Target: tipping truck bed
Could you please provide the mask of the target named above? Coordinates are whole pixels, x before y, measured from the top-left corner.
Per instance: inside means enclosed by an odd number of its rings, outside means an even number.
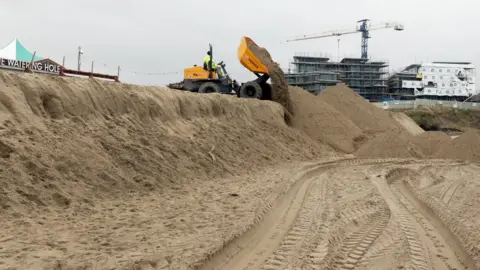
[[[240,62],[245,68],[254,73],[259,74],[269,74],[269,71],[265,64],[259,59],[252,50],[252,47],[259,47],[253,40],[248,37],[242,37],[240,45],[238,49],[238,58]]]
[[[245,68],[253,73],[258,77],[255,80],[243,83],[238,92],[238,96],[271,100],[272,92],[271,94],[272,88],[267,82],[270,77],[270,72],[265,62],[263,62],[264,56],[260,47],[250,38],[243,36],[238,49],[238,58],[240,62]]]

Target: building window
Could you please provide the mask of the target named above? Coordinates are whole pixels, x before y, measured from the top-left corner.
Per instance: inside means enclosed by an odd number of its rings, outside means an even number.
[[[427,77],[429,76],[424,76],[425,79],[429,78]]]
[[[435,76],[432,76],[432,79],[435,79]]]
[[[442,69],[438,70],[441,72],[442,72]]]
[[[453,85],[454,84],[450,84],[451,88]]]
[[[434,69],[431,69],[432,72],[434,72]]]
[[[440,76],[440,79],[443,79],[443,76]]]
[[[454,86],[457,86],[457,83],[455,83]]]
[[[443,86],[445,86],[444,82],[442,85]]]
[[[450,69],[447,69],[447,72],[450,72]]]

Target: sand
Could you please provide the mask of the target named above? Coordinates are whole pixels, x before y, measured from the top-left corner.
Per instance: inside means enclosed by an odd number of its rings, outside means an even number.
[[[425,156],[418,147],[412,143],[413,138],[409,133],[405,132],[386,131],[377,135],[366,143],[361,146],[354,154],[358,157],[368,157],[387,158],[391,157],[406,158],[421,158]]]
[[[390,115],[402,126],[412,135],[417,135],[421,134],[425,132],[415,121],[404,113],[402,112],[389,112]]]
[[[443,144],[438,151],[433,155],[437,158],[459,159],[464,160],[478,162],[480,161],[480,131],[478,130],[470,129],[458,137],[454,139],[449,143]]]
[[[250,42],[246,44],[248,47],[259,59],[268,69],[270,75],[270,79],[272,87],[272,100],[284,106],[288,114],[288,119],[292,113],[294,115],[294,110],[292,107],[292,103],[290,95],[288,88],[288,84],[286,80],[283,72],[278,63],[272,60],[270,53],[265,49],[267,48],[260,47]]]
[[[387,112],[382,109],[375,107],[362,97],[346,86],[339,84],[339,85],[328,87],[318,95],[320,99],[329,104],[343,114],[362,130],[367,133],[377,133],[393,129],[400,130],[402,129],[392,117]]]
[[[30,269],[35,265],[50,267],[58,261],[62,267],[82,267],[94,261],[120,266],[139,261],[151,254],[156,254],[158,264],[168,261],[175,267],[181,263],[192,264],[221,245],[225,240],[218,234],[239,231],[252,221],[265,201],[273,200],[278,193],[272,193],[272,189],[278,188],[294,162],[336,155],[329,146],[314,141],[301,132],[287,126],[284,121],[284,110],[278,103],[242,99],[217,94],[201,95],[172,90],[160,87],[145,87],[86,79],[53,77],[42,75],[0,72],[0,153],[0,213],[2,220],[1,242],[1,268],[11,266]],[[262,177],[257,183],[255,176],[272,167],[274,178]],[[199,248],[193,239],[202,239],[206,234],[212,237]],[[193,255],[184,258],[177,256],[187,249],[196,250]],[[221,214],[228,209],[234,210],[232,216]],[[240,194],[238,199],[231,194]]]
[[[317,97],[300,88],[290,87],[289,90],[293,101],[294,115],[292,119],[292,127],[303,131],[313,139],[317,141],[325,143],[331,146],[336,150],[347,153],[353,153],[356,149],[356,142],[363,138],[363,132],[351,121],[330,105]]]
[[[448,144],[452,143],[452,138],[445,133],[440,131],[427,131],[413,137],[412,142],[422,151],[425,156],[430,157],[434,157],[434,156],[438,150]]]

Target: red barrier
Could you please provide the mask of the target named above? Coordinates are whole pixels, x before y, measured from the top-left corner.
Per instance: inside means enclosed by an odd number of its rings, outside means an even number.
[[[91,77],[101,78],[106,79],[110,79],[115,81],[116,82],[120,82],[118,76],[114,75],[103,74],[97,73],[88,72],[84,71],[80,71],[76,70],[68,69],[62,67],[61,69],[60,67],[60,74],[58,75],[64,76],[67,74],[79,75]]]

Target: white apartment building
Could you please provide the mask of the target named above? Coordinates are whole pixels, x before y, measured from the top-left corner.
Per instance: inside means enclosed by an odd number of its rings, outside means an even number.
[[[475,65],[463,62],[434,62],[421,64],[418,70],[417,80],[402,80],[402,88],[413,89],[414,95],[419,96],[467,97],[478,94],[476,90],[475,80],[476,74]]]

